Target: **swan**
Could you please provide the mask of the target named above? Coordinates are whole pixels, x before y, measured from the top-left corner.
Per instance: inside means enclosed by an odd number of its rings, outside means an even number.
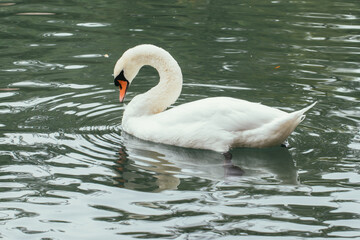
[[[248,147],[261,148],[281,145],[305,117],[304,113],[314,106],[316,102],[298,111],[289,113],[257,103],[228,97],[211,97],[187,103],[167,109],[171,105],[175,102],[181,93],[183,80],[181,70],[177,62],[165,49],[149,44],[142,44],[126,50],[116,63],[114,69],[114,84],[119,87],[119,101],[123,102],[129,86],[140,70],[145,65],[149,65],[155,68],[158,72],[160,79],[157,85],[146,92],[135,96],[127,105],[123,113],[122,124],[122,130],[129,134],[144,140],[182,147],[211,150],[222,153],[228,153],[231,148],[242,147]]]

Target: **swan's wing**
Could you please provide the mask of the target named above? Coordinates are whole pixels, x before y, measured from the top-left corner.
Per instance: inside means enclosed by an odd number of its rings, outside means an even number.
[[[288,114],[283,111],[260,104],[232,98],[224,97],[217,97],[213,98],[208,98],[180,105],[159,114],[154,115],[153,120],[164,126],[174,126],[178,125],[179,129],[184,128],[189,125],[212,129],[215,128],[227,131],[240,131],[253,129],[270,122],[276,118]]]

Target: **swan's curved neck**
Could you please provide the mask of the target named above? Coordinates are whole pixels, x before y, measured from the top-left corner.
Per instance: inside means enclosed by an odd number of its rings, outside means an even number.
[[[166,51],[160,48],[150,45],[144,45],[142,49],[134,49],[139,51],[133,52],[133,57],[130,59],[129,64],[133,64],[136,72],[144,65],[149,65],[153,67],[158,71],[160,79],[158,84],[145,93],[135,96],[126,109],[129,115],[144,115],[155,114],[163,111],[177,100],[181,92],[182,86],[182,72],[176,60]]]

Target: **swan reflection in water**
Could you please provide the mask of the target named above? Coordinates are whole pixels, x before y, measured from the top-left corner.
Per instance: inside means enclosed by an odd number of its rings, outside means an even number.
[[[227,159],[221,154],[213,151],[192,149],[184,148],[145,141],[130,135],[122,132],[123,144],[119,151],[119,158],[117,162],[116,169],[118,176],[115,180],[121,186],[126,188],[140,190],[149,189],[155,192],[165,190],[174,189],[178,189],[182,179],[193,177],[204,180],[218,180],[258,182],[268,183],[297,184],[297,170],[288,149],[279,147],[264,149],[253,149],[239,148],[232,151],[233,155],[232,159]]]

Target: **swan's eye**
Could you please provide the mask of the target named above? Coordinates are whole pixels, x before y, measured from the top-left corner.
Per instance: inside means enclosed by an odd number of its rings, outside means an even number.
[[[125,81],[129,82],[128,81],[125,77],[124,75],[124,71],[122,70],[119,75],[115,77],[114,82],[115,86],[119,86],[120,85],[119,82],[121,80]]]

